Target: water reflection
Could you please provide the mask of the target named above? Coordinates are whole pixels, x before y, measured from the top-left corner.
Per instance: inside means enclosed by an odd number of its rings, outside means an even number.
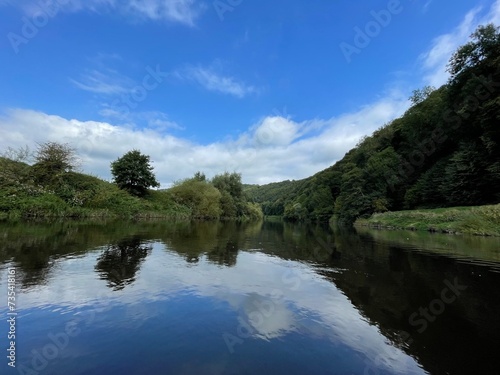
[[[249,223],[229,221],[224,223],[220,222],[210,222],[190,223],[178,229],[168,238],[162,237],[166,244],[180,254],[184,254],[185,258],[188,263],[196,263],[200,261],[200,256],[205,255],[209,261],[221,266],[235,266],[238,252],[242,248],[242,244],[248,237],[258,236],[263,222],[253,222]]]
[[[152,251],[152,246],[142,242],[140,238],[134,236],[130,238],[125,238],[119,241],[115,244],[109,245],[98,259],[95,269],[99,273],[100,278],[108,281],[108,286],[115,290],[123,289],[127,285],[135,281],[135,276],[145,258]]]
[[[0,246],[2,290],[5,282],[5,267],[12,265],[19,268],[23,292],[23,309],[30,335],[24,343],[23,356],[29,362],[31,350],[43,345],[47,332],[55,332],[75,314],[95,311],[95,321],[76,338],[66,362],[57,360],[48,373],[68,373],[70,363],[88,360],[79,373],[119,373],[111,367],[119,362],[123,374],[148,372],[236,374],[245,373],[386,373],[494,373],[500,364],[495,353],[500,344],[500,281],[497,239],[472,239],[468,237],[404,237],[363,230],[359,232],[279,222],[242,223],[155,223],[116,223],[116,224],[63,223],[41,226],[0,225],[0,233],[5,240]],[[411,316],[439,299],[447,283],[456,281],[467,287],[455,300],[428,321],[424,331],[410,320]],[[137,349],[136,341],[155,344]],[[110,340],[116,344],[116,351],[108,351]],[[480,251],[474,252],[473,246],[480,246]]]

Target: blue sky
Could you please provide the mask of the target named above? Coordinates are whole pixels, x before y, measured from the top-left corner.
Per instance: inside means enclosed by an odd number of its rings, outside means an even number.
[[[228,170],[242,172],[244,182],[257,183],[304,178],[331,165],[356,144],[359,139],[405,112],[412,90],[431,84],[437,87],[447,81],[445,66],[452,52],[463,43],[479,24],[490,22],[500,24],[500,0],[465,1],[409,0],[369,1],[289,0],[0,0],[0,148],[30,146],[49,140],[70,143],[77,149],[83,171],[110,179],[109,163],[133,147],[152,156],[157,176],[164,187],[201,169],[209,176]]]

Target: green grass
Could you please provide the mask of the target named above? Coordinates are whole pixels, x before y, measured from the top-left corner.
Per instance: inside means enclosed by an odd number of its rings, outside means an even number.
[[[500,236],[500,204],[494,205],[467,207],[460,207],[414,210],[380,213],[374,214],[369,219],[358,219],[354,226],[364,226],[395,229],[424,230],[434,232],[465,234],[493,236]]]

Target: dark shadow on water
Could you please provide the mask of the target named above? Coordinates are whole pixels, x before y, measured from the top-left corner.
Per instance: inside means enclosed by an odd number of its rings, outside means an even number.
[[[95,269],[98,273],[101,279],[106,280],[109,287],[115,290],[120,290],[135,281],[135,276],[139,269],[141,264],[145,259],[152,249],[151,245],[143,241],[139,237],[123,238],[115,244],[109,245],[98,259]]]

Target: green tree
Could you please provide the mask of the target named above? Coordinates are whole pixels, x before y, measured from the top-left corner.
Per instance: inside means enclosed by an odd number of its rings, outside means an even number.
[[[202,219],[215,219],[220,217],[221,211],[220,205],[221,197],[221,192],[209,183],[196,178],[190,178],[192,179],[187,179],[168,190],[176,202],[190,208],[192,217]]]
[[[223,174],[217,175],[213,177],[212,182],[213,185],[222,192],[226,191],[234,198],[241,198],[243,194],[243,186],[241,180],[241,174],[234,172],[232,173],[226,172]]]
[[[419,104],[429,97],[430,94],[434,91],[435,91],[435,88],[431,86],[426,86],[422,89],[419,89],[413,90],[412,94],[409,98],[413,105]]]
[[[127,191],[131,194],[138,196],[143,196],[146,194],[149,187],[158,187],[160,186],[153,172],[153,168],[150,163],[150,156],[142,154],[139,150],[133,150],[128,152],[118,159],[111,163],[111,172],[118,187]]]
[[[226,173],[214,176],[211,182],[221,193],[221,200],[220,202],[222,210],[222,217],[228,218],[245,216],[244,215],[246,208],[246,203],[243,192],[243,185],[241,181],[241,174],[234,172],[233,173],[225,172]]]
[[[199,171],[197,171],[194,175],[193,179],[200,181],[206,181],[206,177],[204,173]]]
[[[500,46],[500,37],[499,28],[491,24],[484,26],[479,26],[477,30],[470,36],[472,40],[459,48],[453,55],[448,65],[448,71],[450,72],[452,80],[456,78],[461,74],[470,69],[477,66],[485,59],[493,57],[498,54]]]
[[[373,200],[363,190],[366,185],[366,182],[363,177],[363,171],[359,168],[353,165],[349,165],[351,168],[342,178],[341,192],[335,202],[335,212],[338,217],[339,223],[347,225],[351,225],[359,217],[372,213],[372,204]]]
[[[75,149],[69,145],[55,142],[46,142],[42,144],[39,144],[35,154],[35,163],[32,169],[36,182],[46,185],[51,185],[56,183],[61,175],[76,169],[78,163]]]
[[[484,193],[490,184],[489,177],[487,170],[487,160],[483,157],[484,153],[474,142],[465,142],[460,145],[459,150],[452,155],[446,168],[443,179],[443,183],[440,187],[447,200],[449,205],[474,205],[488,203],[485,199]]]

